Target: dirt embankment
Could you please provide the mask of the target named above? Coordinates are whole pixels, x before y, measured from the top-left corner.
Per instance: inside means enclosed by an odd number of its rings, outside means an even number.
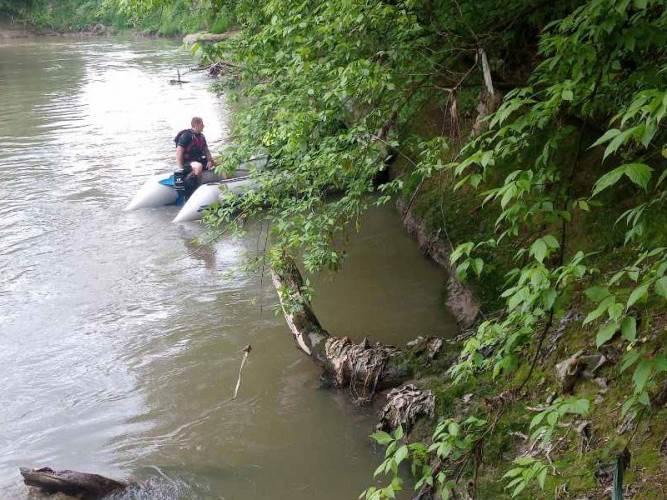
[[[66,30],[62,31],[38,27],[9,20],[0,19],[0,42],[27,38],[47,36],[84,36],[82,37],[94,36],[111,35],[117,33],[117,30],[113,27],[98,23],[93,23],[82,29],[76,30]]]
[[[9,22],[0,20],[0,41],[12,40],[13,39],[26,38],[30,37],[35,36],[35,33],[28,28],[22,25],[13,24]]]
[[[468,329],[474,324],[480,313],[480,306],[470,289],[457,279],[455,269],[450,263],[449,257],[452,251],[451,245],[436,234],[429,233],[424,222],[408,208],[406,202],[401,199],[396,204],[408,233],[416,240],[422,252],[439,265],[448,271],[449,278],[446,286],[447,292],[447,299],[446,304],[453,314],[462,329]]]

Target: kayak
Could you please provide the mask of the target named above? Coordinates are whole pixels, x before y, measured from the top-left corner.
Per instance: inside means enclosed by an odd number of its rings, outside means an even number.
[[[209,206],[218,201],[225,192],[231,192],[240,194],[253,188],[256,182],[249,176],[247,171],[237,171],[238,177],[223,179],[212,172],[205,171],[203,175],[202,185],[197,188],[187,200],[183,200],[183,195],[174,188],[174,174],[168,173],[155,175],[148,179],[125,208],[125,212],[143,208],[150,208],[171,205],[181,205],[182,207],[172,222],[179,222],[192,221],[201,218],[203,211]]]
[[[253,189],[256,185],[256,181],[251,178],[249,170],[244,167],[248,164],[243,164],[235,173],[234,177],[226,179],[211,171],[204,171],[201,184],[186,201],[181,191],[176,191],[174,173],[164,173],[151,176],[142,186],[124,210],[129,211],[145,208],[151,208],[169,205],[177,205],[182,207],[172,222],[182,222],[200,219],[204,210],[217,201],[227,192],[240,194]],[[257,163],[256,159],[251,163]]]

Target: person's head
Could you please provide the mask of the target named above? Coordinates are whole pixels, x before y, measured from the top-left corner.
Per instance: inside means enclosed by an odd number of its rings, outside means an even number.
[[[191,129],[197,133],[201,133],[202,132],[204,128],[204,124],[202,118],[198,117],[193,117],[191,121]]]

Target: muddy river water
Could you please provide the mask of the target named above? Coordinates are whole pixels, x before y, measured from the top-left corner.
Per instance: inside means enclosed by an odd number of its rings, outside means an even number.
[[[345,395],[319,388],[318,371],[294,346],[282,316],[273,313],[277,302],[270,280],[244,270],[246,259],[258,252],[258,228],[202,246],[194,241],[204,233],[199,223],[171,224],[175,207],[127,212],[121,210],[146,177],[173,165],[173,137],[195,115],[203,116],[210,145],[219,146],[228,140],[226,102],[209,91],[210,80],[202,73],[186,73],[187,86],[169,85],[178,68],[185,72],[192,61],[189,53],[171,40],[49,38],[0,41],[0,499],[21,499],[29,496],[18,475],[18,466],[45,466],[83,470],[142,482],[141,498],[307,499],[354,499],[369,483],[380,458],[367,441],[375,419],[371,410],[352,406]],[[317,276],[316,310],[325,327],[336,333],[400,344],[422,333],[446,335],[453,331],[453,320],[443,308],[442,273],[423,257],[403,231],[396,212],[389,208],[372,210],[351,245],[350,256],[340,276]],[[237,400],[231,400],[245,344],[253,345]]]

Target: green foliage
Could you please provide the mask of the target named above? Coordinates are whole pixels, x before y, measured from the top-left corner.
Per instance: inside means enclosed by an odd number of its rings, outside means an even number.
[[[590,402],[586,399],[565,398],[567,399],[557,398],[554,402],[539,411],[532,419],[529,427],[532,432],[531,437],[532,441],[538,443],[542,449],[547,449],[551,444],[559,422],[565,415],[584,415],[588,413]]]
[[[664,250],[655,240],[643,238],[647,218],[664,211],[664,173],[656,177],[655,172],[667,172],[662,152],[665,136],[660,126],[667,111],[665,32],[666,18],[662,2],[621,2],[598,0],[585,3],[543,35],[540,46],[544,59],[531,78],[530,86],[511,91],[489,122],[489,131],[463,148],[461,158],[449,166],[464,184],[476,189],[481,184],[486,186],[480,193],[486,203],[498,203],[500,214],[496,224],[498,236],[492,244],[498,245],[507,238],[519,244],[516,255],[522,266],[510,271],[503,295],[506,299],[506,314],[498,320],[484,322],[464,347],[460,363],[451,370],[460,377],[491,365],[495,370],[517,366],[513,357],[533,336],[539,322],[549,322],[554,313],[569,307],[580,281],[592,279],[598,274],[579,250],[562,248],[571,221],[581,211],[591,211],[592,201],[572,197],[572,182],[577,178],[579,159],[586,148],[604,148],[601,161],[621,164],[598,176],[591,189],[590,199],[604,194],[613,201],[612,189],[620,195],[635,186],[637,205],[620,214],[619,220],[629,224],[625,244],[633,244],[641,257],[586,290],[586,297],[597,305],[585,318],[584,325],[605,317],[594,338],[598,347],[612,339],[619,330],[624,341],[634,343],[638,336],[635,308],[653,300],[664,299],[664,273],[667,268]],[[587,122],[606,120],[615,126],[588,143]],[[477,258],[472,251],[480,242],[463,243],[451,258],[457,264],[465,256],[467,262]],[[477,354],[481,348],[491,346],[497,352],[493,362]],[[636,392],[652,372],[643,364],[642,377],[634,377]],[[508,172],[499,186],[491,186],[502,172]],[[560,232],[560,240],[549,230]]]
[[[333,2],[286,4],[275,0],[262,3],[238,2],[235,15],[243,29],[241,37],[208,50],[219,50],[240,68],[239,78],[246,90],[245,99],[252,104],[242,109],[235,128],[236,150],[227,154],[232,164],[262,151],[270,154],[272,168],[258,177],[262,185],[263,198],[260,204],[246,203],[241,209],[250,215],[268,207],[273,224],[275,243],[292,252],[301,252],[308,269],[337,268],[343,257],[344,228],[350,228],[370,203],[387,203],[391,196],[408,185],[407,179],[398,179],[383,186],[380,199],[372,201],[367,196],[375,190],[374,180],[386,168],[384,161],[399,144],[397,131],[442,84],[456,88],[459,78],[443,68],[465,69],[473,65],[475,37],[470,31],[471,18],[446,15],[457,8],[455,2],[439,1],[432,3],[407,1],[398,3],[337,1]],[[448,146],[442,137],[421,147],[420,158],[411,177],[417,183],[443,169]],[[473,24],[481,28],[508,14],[500,9],[494,8],[474,17]],[[531,2],[516,2],[516,8],[528,8]],[[499,53],[506,49],[507,44],[498,40]],[[470,80],[480,79],[478,71]],[[443,37],[443,33],[450,33],[452,38]]]
[[[237,22],[234,13],[235,2],[223,2],[219,0],[64,0],[22,0],[16,1],[0,0],[0,16],[11,17],[39,28],[63,31],[78,31],[98,23],[119,28],[132,27],[165,36],[171,36],[203,30],[208,28],[217,33],[230,29]]]
[[[510,470],[502,477],[509,480],[506,488],[511,490],[512,497],[518,496],[529,485],[536,480],[543,491],[548,473],[555,468],[550,466],[539,459],[529,456],[523,456],[513,460],[515,467]]]
[[[223,6],[215,15],[215,17],[212,22],[209,31],[213,33],[223,33],[227,31],[234,26],[235,22],[235,18],[233,10],[227,6]]]
[[[33,0],[0,0],[0,19],[4,18],[8,18],[13,19],[17,15],[19,15],[29,8],[33,5]]]
[[[392,435],[385,432],[377,432],[371,435],[372,439],[381,445],[386,446],[385,459],[375,472],[374,476],[390,476],[390,483],[382,488],[370,487],[358,497],[367,500],[378,500],[395,497],[396,493],[403,489],[404,483],[400,473],[400,467],[403,462],[409,463],[411,474],[415,481],[414,490],[418,491],[424,488],[431,488],[441,498],[446,499],[453,498],[456,484],[456,470],[467,465],[473,451],[480,442],[481,435],[486,426],[486,421],[473,417],[469,417],[460,423],[454,419],[442,419],[435,428],[430,447],[420,442],[407,443],[401,426]]]
[[[16,19],[42,29],[47,29],[61,31],[80,31],[98,23],[117,24],[124,22],[115,13],[104,8],[103,0],[64,0],[57,2],[50,0],[33,0],[26,2],[19,2],[12,7],[12,14],[16,16]],[[0,13],[2,7],[0,3]]]

